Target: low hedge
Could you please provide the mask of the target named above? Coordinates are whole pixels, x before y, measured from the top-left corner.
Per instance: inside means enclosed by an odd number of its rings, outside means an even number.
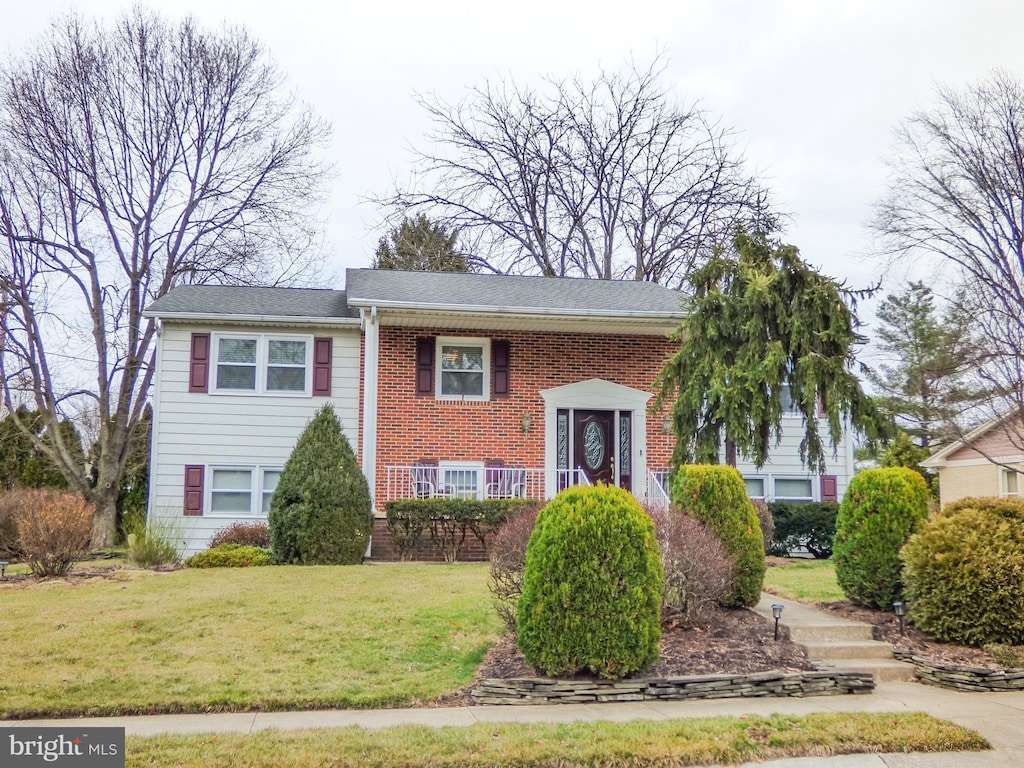
[[[805,548],[815,559],[827,559],[831,557],[836,528],[836,523],[839,507],[837,502],[774,502],[767,504],[774,518],[775,526],[774,536],[770,549],[770,554],[785,557],[794,549]]]
[[[470,533],[480,542],[486,554],[488,550],[488,537],[496,532],[506,520],[520,513],[539,509],[542,503],[535,499],[462,499],[433,498],[396,500],[385,503],[387,525],[400,559],[409,560],[425,535],[442,554],[446,562],[456,562],[466,538]]]
[[[240,544],[223,544],[192,556],[185,561],[184,566],[194,568],[243,567],[269,566],[272,562],[273,555],[272,550]]]

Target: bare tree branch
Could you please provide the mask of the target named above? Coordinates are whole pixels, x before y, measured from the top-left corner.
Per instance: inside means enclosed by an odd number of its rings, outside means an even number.
[[[117,497],[133,431],[141,418],[152,381],[156,325],[141,315],[146,306],[178,283],[262,283],[301,278],[309,266],[316,232],[308,211],[321,199],[326,170],[314,154],[329,136],[329,127],[283,91],[284,81],[260,44],[239,28],[204,31],[191,19],[173,23],[138,8],[108,27],[71,15],[54,22],[47,37],[0,69],[0,293],[2,300],[0,356],[4,404],[10,411],[30,399],[53,434],[70,402],[84,396],[96,402],[98,426],[96,478],[88,477],[73,452],[41,446],[72,486],[97,504],[94,546],[112,544]],[[84,366],[65,364],[69,348],[96,365],[86,381]]]

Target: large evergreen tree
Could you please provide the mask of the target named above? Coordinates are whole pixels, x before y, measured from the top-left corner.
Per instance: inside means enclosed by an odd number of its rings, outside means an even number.
[[[272,548],[277,562],[303,564],[358,564],[367,549],[371,529],[372,507],[368,485],[332,406],[328,403],[319,410],[304,430],[284,467],[270,504],[269,523]]]
[[[920,282],[912,282],[902,291],[890,295],[880,303],[877,313],[880,323],[877,333],[879,349],[887,359],[869,374],[869,379],[880,395],[880,405],[885,412],[897,419],[919,446],[931,448],[956,436],[950,426],[957,415],[981,394],[977,387],[971,387],[967,376],[974,354],[969,332],[969,319],[954,306],[942,313],[937,309],[931,289]]]
[[[372,266],[377,269],[387,269],[444,272],[471,272],[471,265],[466,256],[459,251],[457,230],[432,221],[423,214],[419,214],[413,218],[404,217],[399,225],[391,230],[388,236],[380,239]]]
[[[848,302],[854,297],[832,278],[821,275],[801,259],[797,247],[773,243],[765,234],[738,231],[732,251],[719,250],[692,278],[694,294],[686,303],[687,316],[673,336],[681,345],[660,374],[658,404],[669,406],[677,439],[673,462],[679,465],[697,462],[717,463],[724,443],[727,463],[735,465],[738,452],[760,466],[767,461],[770,448],[780,439],[783,411],[790,406],[802,416],[805,433],[799,448],[803,462],[819,472],[825,467],[823,438],[817,417],[821,409],[833,447],[840,442],[845,418],[872,441],[889,428],[853,373],[855,347],[863,341],[854,310]]]

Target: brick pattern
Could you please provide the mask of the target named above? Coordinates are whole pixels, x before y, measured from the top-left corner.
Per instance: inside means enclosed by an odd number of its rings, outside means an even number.
[[[596,378],[651,392],[654,380],[676,346],[665,337],[520,331],[469,331],[464,329],[380,327],[379,393],[376,494],[382,500],[386,494],[386,466],[408,466],[423,458],[474,461],[502,458],[507,466],[544,467],[544,403],[539,391]],[[510,395],[506,398],[477,402],[446,401],[416,395],[416,339],[428,336],[480,337],[510,341]],[[647,462],[649,470],[668,466],[672,451],[671,436],[663,434],[661,414],[648,415]],[[528,435],[521,432],[521,418],[529,411],[534,425]],[[642,488],[647,478],[633,477],[634,489]]]

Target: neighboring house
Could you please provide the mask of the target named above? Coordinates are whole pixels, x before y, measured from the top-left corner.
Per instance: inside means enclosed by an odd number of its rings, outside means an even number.
[[[1001,496],[1018,497],[1024,488],[1024,450],[1020,447],[1024,430],[1019,419],[1000,418],[992,420],[969,433],[962,439],[941,448],[921,463],[923,467],[937,469],[939,477],[940,505],[945,505],[968,496]]]
[[[655,378],[675,346],[665,336],[682,321],[678,293],[644,282],[378,270],[348,270],[346,292],[189,286],[177,288],[146,310],[163,324],[158,351],[150,515],[189,525],[188,550],[202,549],[214,531],[238,520],[262,519],[277,475],[308,418],[327,399],[333,402],[369,481],[378,517],[373,555],[388,556],[383,513],[387,500],[417,497],[550,497],[569,484],[605,482],[618,484],[651,503],[664,503],[673,439],[663,414],[652,411]],[[751,496],[808,501],[839,498],[852,474],[852,443],[846,438],[824,477],[807,472],[798,458],[803,423],[797,413],[787,419],[783,441],[762,470],[740,464]],[[318,388],[317,381],[329,371],[329,389]]]

